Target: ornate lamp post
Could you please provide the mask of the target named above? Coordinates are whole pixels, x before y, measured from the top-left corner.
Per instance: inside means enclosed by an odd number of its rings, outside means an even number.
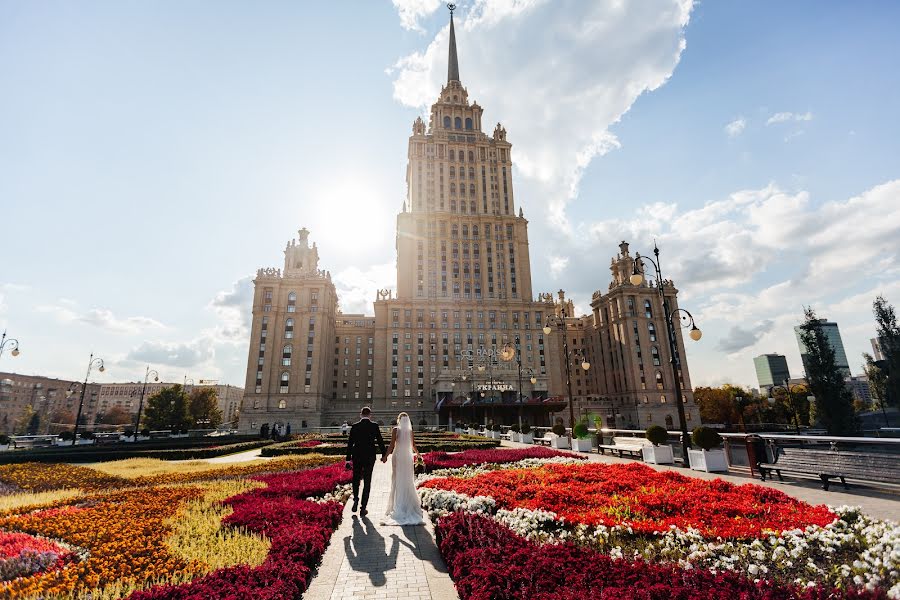
[[[536,384],[537,380],[533,369],[526,367],[524,370],[522,366],[521,354],[520,337],[516,333],[514,346],[509,344],[506,345],[501,352],[500,358],[505,361],[516,360],[518,373],[518,396],[517,400],[518,424],[521,430],[522,424],[522,410],[521,408],[523,400],[522,387],[522,381],[523,371],[529,375],[532,385]]]
[[[136,443],[138,434],[140,421],[142,413],[142,410],[145,393],[149,378],[151,373],[153,374],[155,382],[159,381],[159,373],[155,370],[151,370],[148,365],[146,369],[144,382],[142,387],[137,415],[134,428],[134,440]]]
[[[17,339],[11,338],[7,339],[7,334],[5,329],[0,338],[0,356],[2,356],[3,350],[7,345],[11,346],[11,355],[15,357],[19,355],[19,343]]]
[[[73,447],[76,444],[80,419],[82,413],[84,400],[88,379],[92,369],[96,364],[98,367],[98,371],[102,373],[105,371],[104,361],[100,358],[94,358],[92,353],[91,353],[87,370],[84,382],[82,386],[78,409],[76,417],[72,443]]]
[[[797,435],[801,434],[799,423],[799,419],[793,394],[793,387],[801,387],[801,384],[797,384],[791,385],[788,379],[785,379],[782,385],[776,386],[772,386],[771,390],[778,388],[784,389],[788,393],[790,405],[794,419],[795,431]],[[772,398],[772,403],[774,403],[774,398]]]
[[[693,317],[689,311],[680,308],[672,312],[664,293],[664,282],[661,271],[658,246],[654,245],[654,253],[656,260],[646,257],[641,257],[640,253],[636,253],[634,263],[633,272],[629,279],[632,285],[639,286],[644,280],[644,260],[650,261],[654,268],[656,276],[656,285],[663,308],[670,353],[677,407],[681,432],[683,460],[685,468],[690,466],[688,451],[691,446],[690,438],[687,428],[684,405],[680,381],[680,362],[677,345],[674,322],[675,315],[679,316],[679,327],[684,328],[690,327],[690,338],[695,341],[701,340],[702,332],[696,325]]]
[[[564,309],[562,309],[560,315],[548,316],[546,323],[543,329],[544,335],[549,335],[554,327],[563,335],[563,353],[564,357],[570,426],[568,434],[569,446],[572,447],[572,434],[574,430],[574,416],[573,399],[571,385],[571,374],[570,363],[573,358],[581,361],[580,367],[586,372],[591,366],[582,350],[574,349],[570,352],[568,345],[568,337],[566,333],[566,324],[565,320],[567,316]]]

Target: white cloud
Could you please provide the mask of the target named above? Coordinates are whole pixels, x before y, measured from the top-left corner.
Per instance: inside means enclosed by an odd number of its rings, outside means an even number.
[[[397,282],[396,262],[392,261],[387,263],[373,265],[363,269],[356,267],[349,267],[333,275],[333,280],[339,296],[342,312],[349,314],[371,314],[373,304],[377,290],[384,289],[395,289]]]
[[[565,206],[576,195],[582,173],[593,158],[619,146],[618,140],[608,129],[624,115],[640,95],[664,84],[673,72],[685,47],[684,29],[692,11],[692,0],[602,3],[573,0],[524,0],[500,2],[476,0],[465,17],[456,20],[461,77],[473,92],[470,98],[485,107],[484,127],[489,133],[499,117],[510,132],[516,170],[529,181],[517,183],[519,202],[542,212],[537,216],[565,231],[571,230]],[[394,66],[394,97],[405,105],[426,109],[435,101],[446,78],[448,27],[443,28],[425,50],[403,57]]]
[[[394,6],[397,10],[400,18],[401,25],[404,29],[421,32],[424,31],[419,23],[420,19],[429,16],[440,8],[444,4],[439,0],[392,0]]]
[[[79,322],[88,324],[110,332],[132,334],[154,329],[158,330],[167,329],[165,325],[154,319],[145,316],[121,317],[116,316],[111,310],[102,308],[93,308],[86,311],[79,311],[72,301],[61,299],[57,305],[43,305],[36,307],[37,312],[47,313],[64,323],[72,323]]]
[[[739,117],[726,125],[724,129],[727,135],[732,138],[736,137],[742,133],[746,127],[747,123],[746,119],[742,117]]]
[[[220,341],[233,343],[246,344],[249,336],[252,313],[252,306],[254,289],[253,284],[253,277],[247,276],[234,282],[230,290],[220,291],[208,305],[207,308],[213,311],[218,317],[220,322],[211,334]]]
[[[778,123],[797,121],[810,121],[814,118],[811,112],[802,113],[784,112],[779,112],[774,114],[766,121],[766,125],[770,125]]]
[[[127,353],[126,360],[153,365],[163,365],[171,367],[190,368],[199,366],[212,360],[215,355],[213,348],[208,339],[201,338],[190,342],[181,342],[171,343],[155,341],[145,341]]]
[[[569,257],[557,256],[550,256],[550,269],[551,277],[555,279],[559,277],[568,265],[570,260]]]

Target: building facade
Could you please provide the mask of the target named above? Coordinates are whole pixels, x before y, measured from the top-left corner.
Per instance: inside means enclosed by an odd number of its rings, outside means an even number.
[[[586,372],[573,359],[570,384],[581,414],[602,409],[617,423],[646,427],[651,421],[666,425],[674,410],[671,374],[660,362],[658,388],[655,369],[643,374],[634,358],[611,357],[613,338],[618,345],[626,313],[611,315],[608,306],[634,296],[641,304],[645,296],[654,306],[657,331],[664,332],[656,289],[645,285],[626,292],[617,279],[606,294],[594,294],[593,315],[577,316],[564,292],[535,294],[532,288],[527,219],[514,200],[512,149],[505,127],[498,123],[489,134],[483,130],[482,110],[461,83],[454,26],[451,13],[448,77],[426,121],[417,117],[408,140],[407,195],[396,223],[397,286],[376,292],[373,315],[341,314],[329,273],[318,269],[318,252],[304,228],[285,251],[284,269],[265,269],[257,272],[246,386],[240,428],[246,432],[289,422],[293,429],[336,425],[357,417],[360,406],[371,405],[378,420],[386,422],[406,410],[416,423],[512,421],[520,416],[532,424],[548,424],[559,415],[568,423],[563,339],[599,367]],[[668,361],[668,346],[642,338],[657,361]],[[549,319],[565,324],[564,331],[542,332]],[[686,399],[693,403],[686,363],[682,371]],[[669,284],[665,292],[673,303],[677,290]],[[694,407],[688,417],[699,424]]]
[[[143,410],[147,408],[147,402],[150,397],[166,388],[173,387],[182,383],[172,383],[148,381],[144,392],[144,382],[130,382],[101,384],[97,404],[97,411],[101,416],[116,407],[131,415],[133,422],[139,408],[142,391],[144,395]],[[202,382],[196,386],[189,384],[187,388],[188,393],[199,387],[214,387],[217,395],[217,406],[222,414],[223,423],[228,423],[241,408],[244,390],[239,387],[200,380]]]
[[[824,334],[835,353],[835,361],[837,366],[846,378],[851,376],[849,364],[837,323],[827,321],[827,319],[818,319]],[[800,326],[795,326],[794,330],[804,367],[806,364],[807,349],[801,338],[800,332],[801,332]]]
[[[28,416],[35,413],[39,414],[38,433],[47,433],[54,426],[61,428],[73,426],[81,396],[82,382],[39,376],[5,373],[0,373],[0,432],[8,434],[15,433],[24,434],[27,425],[24,421]],[[82,409],[82,419],[84,424],[94,424],[97,415],[101,410],[100,396],[101,384],[88,383],[85,393]]]
[[[790,380],[790,374],[785,355],[774,354],[763,354],[758,356],[753,359],[759,385],[761,390],[767,390],[775,385],[783,385],[785,381]]]

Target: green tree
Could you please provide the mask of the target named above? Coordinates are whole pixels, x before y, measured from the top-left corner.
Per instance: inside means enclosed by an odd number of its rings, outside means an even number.
[[[900,406],[900,332],[894,308],[883,296],[879,295],[873,303],[873,310],[877,327],[877,338],[885,359],[876,363],[881,372],[883,379],[883,394],[882,398],[886,406]]]
[[[807,351],[804,362],[809,388],[816,400],[816,416],[831,435],[851,435],[859,429],[854,410],[852,394],[846,387],[843,374],[836,365],[835,352],[828,340],[814,310],[806,307],[804,323],[800,327],[800,338]]]
[[[149,397],[143,417],[143,425],[152,430],[161,430],[166,429],[174,431],[190,428],[190,419],[187,398],[181,385],[177,384],[163,389]]]
[[[28,422],[27,427],[27,435],[37,435],[39,431],[41,423],[41,416],[39,412],[34,412]]]
[[[738,386],[727,384],[720,387],[699,387],[694,389],[694,398],[699,408],[702,421],[706,423],[722,423],[730,430],[735,423],[744,426],[750,417],[746,414],[750,405],[751,393]]]
[[[22,411],[14,426],[14,433],[18,435],[23,435],[27,434],[29,426],[33,417],[36,413],[31,405],[26,405]]]
[[[96,424],[116,425],[129,424],[133,423],[134,417],[121,406],[114,406],[104,413],[97,414]]]
[[[222,413],[218,406],[218,398],[216,389],[213,387],[202,387],[191,392],[188,409],[191,421],[193,426],[206,429],[218,427],[222,422]]]

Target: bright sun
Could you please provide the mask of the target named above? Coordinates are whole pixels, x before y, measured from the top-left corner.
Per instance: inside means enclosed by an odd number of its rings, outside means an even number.
[[[326,187],[319,188],[310,203],[305,203],[305,208],[312,208],[310,212],[303,211],[299,216],[300,222],[312,231],[311,238],[341,254],[358,256],[363,252],[368,252],[380,248],[393,232],[395,215],[401,207],[388,206],[377,186],[367,186],[365,177],[342,180],[336,178]]]

